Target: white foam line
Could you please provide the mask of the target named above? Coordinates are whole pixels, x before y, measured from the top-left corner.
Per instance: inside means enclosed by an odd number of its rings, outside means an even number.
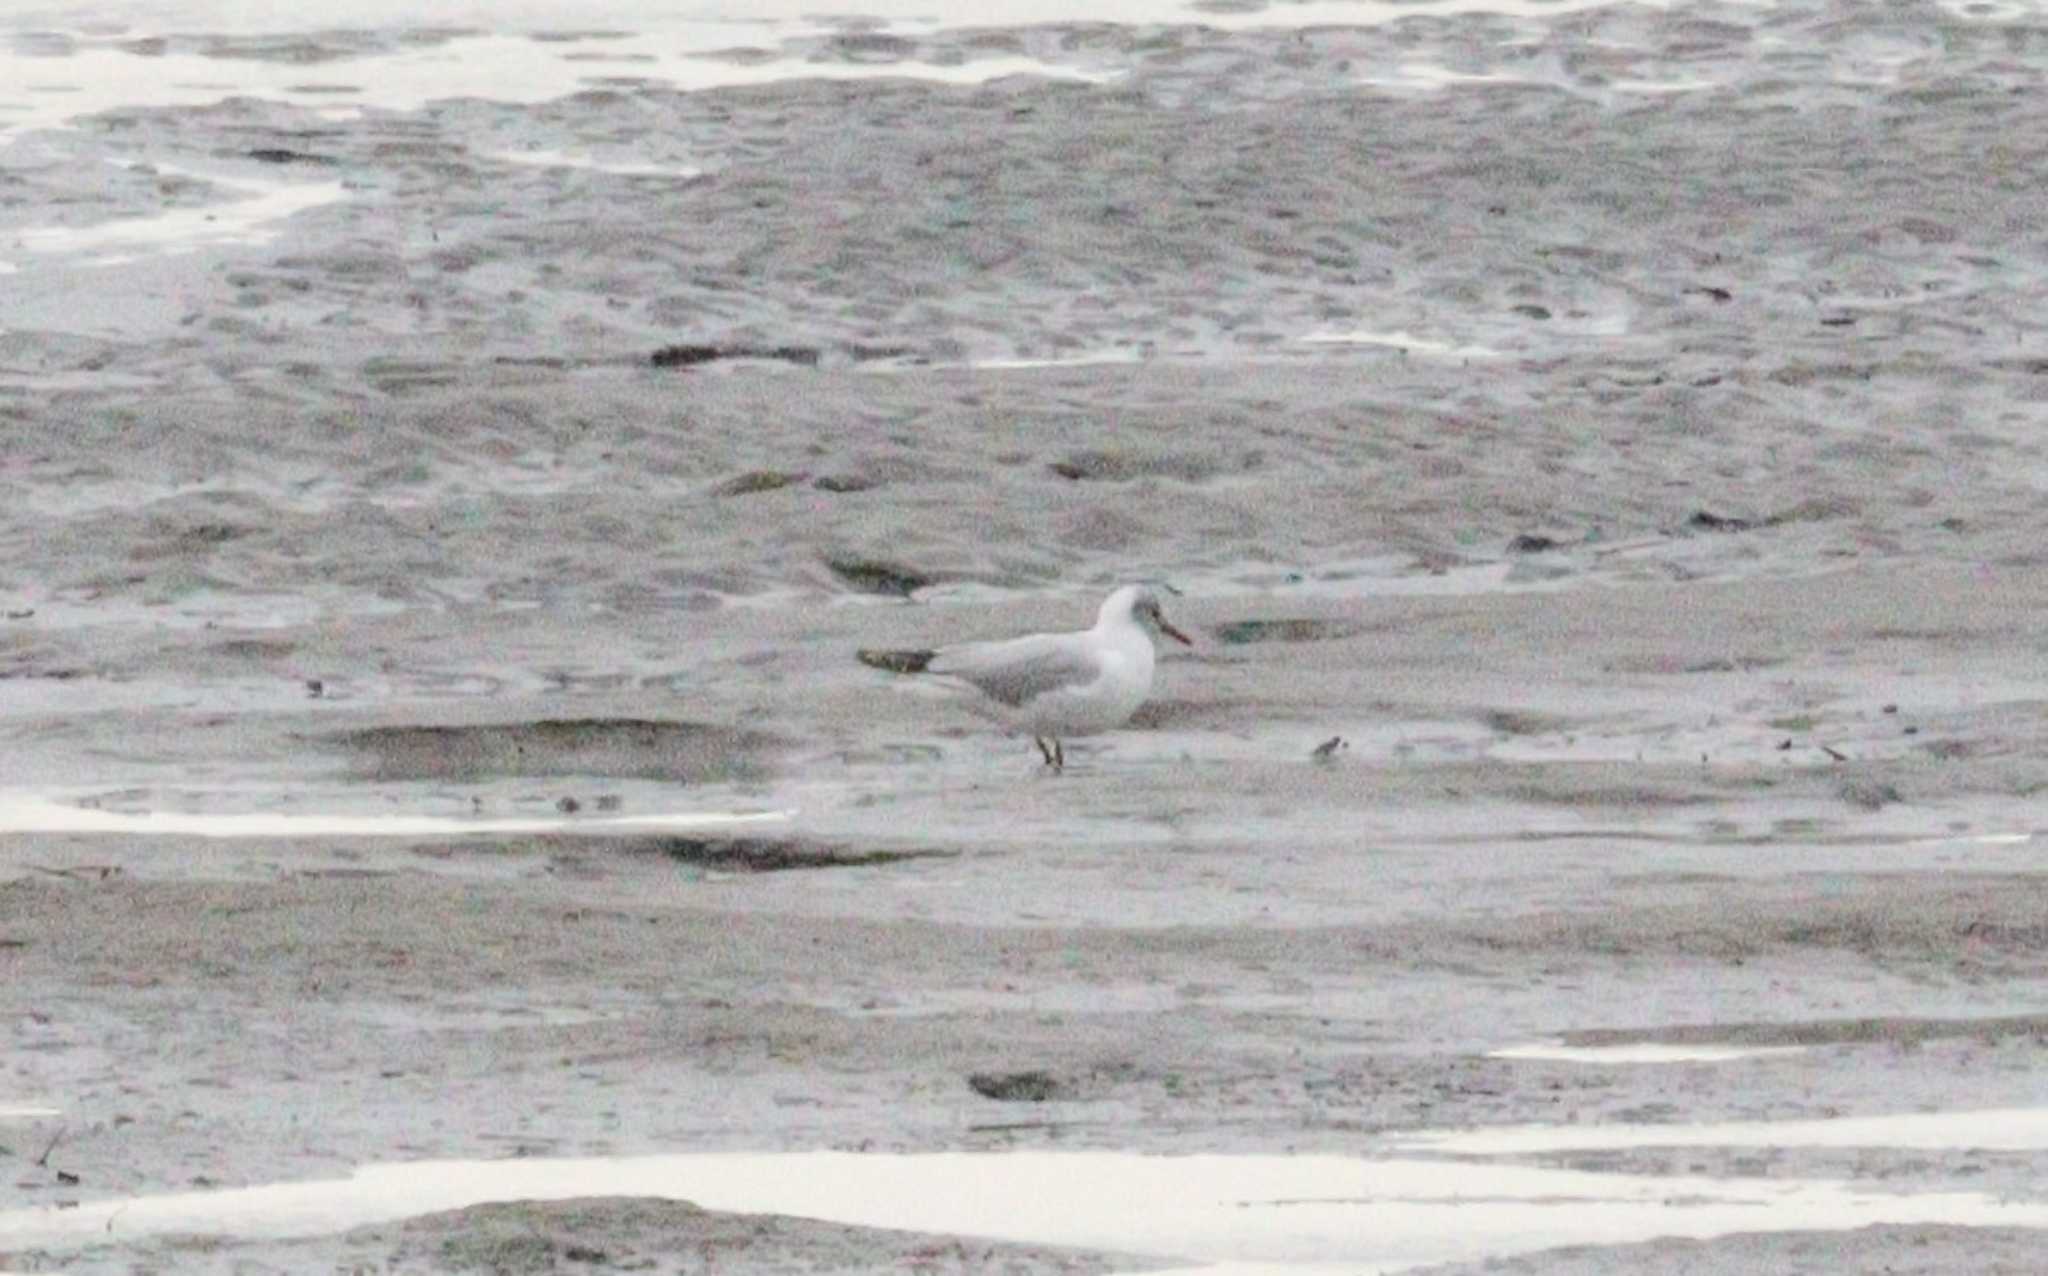
[[[1650,1043],[1595,1047],[1572,1047],[1559,1042],[1547,1042],[1506,1048],[1489,1052],[1486,1057],[1497,1059],[1623,1065],[1650,1065],[1715,1063],[1802,1053],[1807,1049],[1801,1046],[1753,1047],[1717,1045],[1682,1045]]]
[[[108,249],[143,248],[180,252],[211,244],[244,244],[264,241],[274,233],[268,227],[304,211],[344,199],[347,191],[341,182],[279,185],[213,177],[207,179],[224,188],[248,193],[248,197],[234,202],[171,210],[152,216],[122,217],[86,226],[27,228],[17,233],[14,244],[22,250],[40,255],[89,253]],[[99,266],[117,265],[135,259],[133,254],[115,252],[88,259],[84,264]]]
[[[1405,88],[1434,92],[1450,87],[1473,84],[1536,84],[1541,82],[1529,78],[1498,73],[1469,73],[1422,62],[1405,62],[1398,65],[1390,75],[1361,77],[1359,83],[1374,87]]]
[[[2048,1226],[2048,1204],[2001,1201],[1982,1193],[1867,1191],[1833,1181],[1637,1175],[1439,1160],[1368,1160],[1316,1155],[1179,1156],[1073,1152],[878,1154],[823,1152],[402,1163],[365,1167],[347,1179],[120,1199],[0,1212],[0,1232],[15,1246],[94,1245],[170,1233],[273,1237],[317,1235],[493,1201],[641,1195],[690,1201],[708,1210],[785,1214],[837,1223],[1156,1255],[1186,1263],[1263,1265],[1269,1270],[1380,1273],[1569,1245],[1622,1244],[1665,1236],[1701,1238],[1764,1230],[1838,1230],[1887,1223]]]
[[[1055,64],[1016,54],[940,63],[908,59],[885,63],[814,61],[786,51],[764,63],[733,62],[716,55],[758,32],[727,23],[685,24],[668,32],[651,31],[606,44],[607,53],[644,55],[649,61],[591,63],[573,60],[567,47],[505,32],[457,37],[442,44],[365,53],[344,59],[332,74],[345,76],[358,95],[339,105],[304,91],[306,68],[289,60],[229,60],[177,49],[147,59],[103,43],[85,42],[61,59],[30,58],[0,44],[0,82],[56,83],[71,92],[37,94],[26,102],[26,114],[0,116],[0,137],[11,131],[67,125],[81,117],[103,111],[205,106],[239,95],[340,110],[416,110],[433,101],[466,98],[525,103],[558,99],[614,77],[655,83],[686,91],[770,84],[801,79],[861,80],[895,77],[969,86],[1019,74],[1100,84],[1118,78],[1121,72]],[[813,23],[759,31],[770,40],[821,33]],[[195,22],[189,29],[219,30],[218,25]],[[366,22],[351,4],[351,24]]]
[[[1666,81],[1629,79],[1611,82],[1608,87],[1617,92],[1648,94],[1685,93],[1707,91],[1723,87],[1720,83],[1714,81],[1696,80],[1676,80]]]
[[[426,12],[434,23],[457,28],[505,28],[525,31],[574,30],[648,31],[714,48],[731,45],[765,28],[772,33],[792,23],[803,34],[827,30],[820,19],[834,13],[881,20],[884,32],[925,31],[961,26],[988,28],[1024,25],[1111,22],[1134,26],[1196,23],[1213,28],[1283,30],[1316,26],[1372,25],[1424,14],[1440,16],[1468,12],[1539,17],[1597,7],[1602,0],[1314,0],[1236,11],[1220,6],[1198,7],[1185,0],[1122,0],[1106,7],[1100,0],[979,0],[972,6],[937,6],[929,0],[750,0],[746,3],[677,5],[671,0],[432,0],[349,0],[348,25],[361,29],[420,25]],[[186,30],[249,36],[318,30],[337,24],[325,9],[243,0],[129,0],[92,7],[145,25],[128,34]],[[80,5],[58,0],[14,0],[5,8],[20,11],[32,26],[61,29],[78,19]],[[623,36],[568,46],[610,51],[635,48],[635,37]]]
[[[155,811],[130,813],[72,806],[33,796],[0,797],[0,833],[109,833],[143,835],[192,835],[224,838],[259,837],[472,835],[510,833],[592,833],[684,830],[785,822],[794,814],[790,811],[696,812],[589,818],[525,818],[473,819],[425,816],[368,816],[262,813],[215,814]]]
[[[1422,1132],[1397,1138],[1400,1146],[1441,1152],[1486,1155],[1585,1150],[1612,1150],[1652,1147],[1761,1147],[2021,1150],[2048,1150],[2048,1108],[2022,1108],[1794,1121],[1566,1126],[1542,1125],[1508,1126],[1461,1131]]]
[[[1478,345],[1460,345],[1436,339],[1417,336],[1404,330],[1382,332],[1325,330],[1304,335],[1298,339],[1302,344],[1347,346],[1352,345],[1394,348],[1410,354],[1431,357],[1458,358],[1502,358],[1502,351]]]
[[[62,1115],[60,1109],[43,1107],[0,1104],[0,1120],[23,1119],[37,1119]]]
[[[2028,832],[1973,835],[1953,835],[1918,839],[1908,844],[1914,846],[1965,845],[2022,845],[2034,841],[2035,834]]]

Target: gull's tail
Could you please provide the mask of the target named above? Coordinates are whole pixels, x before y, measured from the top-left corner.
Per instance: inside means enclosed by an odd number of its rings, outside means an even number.
[[[871,667],[899,674],[913,674],[925,672],[937,653],[929,649],[884,650],[880,649],[862,649],[857,651],[857,659],[862,663]]]

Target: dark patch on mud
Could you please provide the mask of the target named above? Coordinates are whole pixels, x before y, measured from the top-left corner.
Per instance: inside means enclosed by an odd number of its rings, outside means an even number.
[[[720,484],[713,490],[716,495],[728,497],[749,495],[779,490],[802,482],[808,476],[802,473],[768,470],[756,470],[741,474]]]
[[[453,365],[429,360],[412,360],[387,356],[378,356],[366,360],[362,367],[362,375],[381,392],[394,394],[453,386],[460,380],[459,372]]]
[[[936,654],[934,650],[922,649],[889,650],[879,649],[861,649],[856,652],[856,657],[859,662],[870,667],[897,674],[914,674],[924,672]]]
[[[1668,656],[1633,657],[1611,661],[1602,666],[1603,671],[1617,673],[1659,675],[1733,673],[1747,673],[1781,666],[1788,662],[1782,656],[1746,655],[1692,659]]]
[[[1713,533],[1737,533],[1801,523],[1818,522],[1855,515],[1861,509],[1856,503],[1842,498],[1809,498],[1762,518],[1720,515],[1705,509],[1697,510],[1684,524],[1686,530]]]
[[[335,158],[328,156],[279,147],[261,147],[248,150],[244,153],[248,158],[270,164],[304,164],[331,166],[338,162]]]
[[[1580,808],[1666,809],[1713,804],[1723,800],[1719,795],[1678,787],[1665,787],[1652,784],[1576,784],[1562,778],[1557,784],[1530,783],[1508,786],[1503,794],[1513,800],[1534,804]]]
[[[2018,1037],[2048,1038],[2048,1013],[1998,1017],[1949,1019],[1937,1018],[1878,1017],[1784,1023],[1742,1023],[1683,1025],[1653,1029],[1588,1029],[1561,1034],[1566,1044],[1577,1047],[1598,1047],[1643,1044],[1692,1045],[1816,1045],[1858,1043],[1912,1044],[1925,1041],[1968,1038],[1989,1042]]]
[[[771,346],[689,344],[676,344],[657,349],[649,358],[653,366],[659,368],[684,368],[722,360],[755,360],[784,362],[803,367],[817,367],[821,358],[821,351],[816,347],[788,345]]]
[[[1685,525],[1690,529],[1710,532],[1731,533],[1748,531],[1758,526],[1760,521],[1739,517],[1719,515],[1707,510],[1699,510],[1692,515]]]
[[[843,845],[786,838],[763,838],[739,836],[664,836],[629,839],[624,845],[634,853],[660,854],[678,862],[706,868],[743,872],[774,872],[790,870],[878,866],[924,859],[956,858],[959,852],[934,849],[859,849]]]
[[[1355,636],[1363,631],[1363,627],[1350,622],[1312,618],[1243,620],[1212,627],[1211,632],[1218,642],[1229,645],[1239,645],[1270,642],[1290,643],[1337,640]]]
[[[213,644],[209,649],[212,653],[226,657],[256,660],[270,660],[283,658],[296,652],[297,644],[289,641],[254,639],[232,639]]]
[[[1965,740],[1945,739],[1929,741],[1919,746],[1919,751],[1931,757],[1945,761],[1958,761],[1972,757],[1981,751],[1982,746],[1975,742]]]
[[[600,873],[605,856],[657,856],[699,868],[739,873],[763,873],[812,869],[876,867],[919,860],[957,858],[959,851],[930,848],[865,847],[783,836],[660,834],[633,835],[598,830],[583,835],[572,828],[568,831],[535,835],[485,835],[452,841],[422,843],[411,848],[419,856],[440,860],[461,856],[494,857],[537,855],[553,859],[558,867],[572,866],[585,873]]]
[[[89,670],[76,667],[41,667],[17,665],[9,668],[0,668],[0,680],[35,679],[66,682],[92,676]]]
[[[1787,663],[1783,658],[1762,656],[1742,656],[1728,659],[1714,659],[1698,662],[1684,666],[1679,672],[1688,673],[1750,672],[1776,667]]]
[[[907,597],[915,591],[935,583],[935,578],[903,565],[876,559],[836,557],[827,560],[826,565],[838,577],[853,588],[870,593]]]
[[[853,32],[835,34],[828,38],[822,51],[828,55],[836,55],[836,61],[877,64],[892,64],[913,58],[920,52],[917,42],[903,37],[881,32]]]
[[[824,475],[813,481],[812,486],[818,490],[836,494],[855,493],[870,490],[881,485],[880,481],[863,475]]]
[[[1836,789],[1838,796],[1846,803],[1860,810],[1874,812],[1888,805],[1904,801],[1902,794],[1894,785],[1868,777],[1851,777],[1840,782]],[[1830,750],[1831,755],[1836,751]]]
[[[761,778],[764,755],[781,743],[767,734],[717,724],[643,719],[545,719],[531,722],[483,725],[378,727],[344,732],[326,739],[364,756],[372,778],[380,780],[472,780],[504,776],[588,776],[700,782]]]
[[[1242,727],[1246,721],[1270,710],[1271,706],[1241,700],[1156,698],[1143,704],[1131,717],[1128,725],[1135,729],[1148,730],[1217,727]]]
[[[1481,714],[1481,721],[1488,729],[1508,735],[1524,736],[1548,734],[1563,730],[1571,724],[1567,720],[1553,716],[1514,710],[1488,710]]]
[[[222,521],[203,521],[184,527],[166,530],[161,540],[133,547],[130,551],[130,559],[139,562],[182,556],[202,556],[221,546],[250,534],[251,528]]]
[[[967,1077],[967,1084],[975,1093],[992,1100],[1008,1102],[1044,1102],[1065,1097],[1068,1087],[1058,1078],[1042,1069],[1000,1073],[978,1072]]]

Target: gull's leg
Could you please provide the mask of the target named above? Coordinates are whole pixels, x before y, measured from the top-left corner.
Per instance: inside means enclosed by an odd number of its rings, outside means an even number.
[[[1048,766],[1056,766],[1054,753],[1043,738],[1034,736],[1034,742],[1039,749],[1044,759],[1044,764]]]
[[[1056,771],[1063,771],[1064,765],[1064,755],[1062,743],[1055,737],[1053,741],[1053,754],[1052,763]]]

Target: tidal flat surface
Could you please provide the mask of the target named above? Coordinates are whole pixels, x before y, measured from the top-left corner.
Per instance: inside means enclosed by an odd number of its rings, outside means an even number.
[[[1165,5],[1115,24],[1041,7],[965,26],[899,13],[570,24],[539,2],[420,29],[395,5],[283,34],[165,4],[8,19],[0,126],[0,1269],[19,1271],[593,1268],[1090,1271],[1285,1263],[1356,1272],[1465,1261],[1513,1272],[2020,1271],[2040,1252],[2048,985],[2042,551],[2047,27],[2031,8],[1792,3],[1650,7]],[[1063,777],[962,707],[859,665],[852,652],[1085,623],[1110,585],[1166,579],[1194,649],[1170,653],[1132,730],[1071,744]],[[1059,1227],[1001,1174],[1073,1154],[1200,1210],[1242,1199],[1145,1179],[1173,1161],[1349,1167],[1341,1200],[1236,1210],[1246,1228],[1319,1220],[1297,1247]],[[853,1154],[992,1175],[989,1214],[834,1213],[814,1198],[718,1195],[646,1158]],[[406,1167],[498,1188],[265,1233],[236,1202],[405,1180]]]

